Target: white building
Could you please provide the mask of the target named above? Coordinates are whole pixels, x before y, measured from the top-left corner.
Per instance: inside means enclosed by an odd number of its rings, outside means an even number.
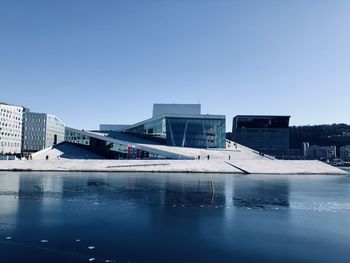
[[[51,146],[64,141],[65,131],[65,126],[61,120],[57,117],[53,115],[44,113],[39,113],[31,112],[26,109],[23,116],[23,152],[35,152]]]
[[[310,144],[307,142],[303,142],[302,145],[302,155],[303,159],[306,159],[308,155],[309,147],[310,149]]]
[[[17,154],[21,153],[22,131],[22,127],[23,107],[16,106],[3,103],[0,103],[0,154]]]

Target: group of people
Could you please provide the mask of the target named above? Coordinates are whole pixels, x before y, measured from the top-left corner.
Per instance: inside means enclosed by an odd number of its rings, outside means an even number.
[[[210,155],[207,155],[207,160],[210,160]],[[201,157],[200,156],[199,154],[197,158],[199,161]],[[230,154],[228,157],[229,161],[231,158]]]
[[[211,159],[210,158],[210,155],[207,155],[207,160]],[[201,157],[199,154],[197,158],[199,161]]]

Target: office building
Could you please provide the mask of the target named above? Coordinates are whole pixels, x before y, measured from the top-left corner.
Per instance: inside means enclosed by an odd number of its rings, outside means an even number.
[[[35,152],[51,146],[64,141],[65,131],[65,126],[61,120],[57,117],[51,114],[31,112],[29,109],[25,109],[23,116],[23,135],[22,152],[25,153]]]
[[[289,153],[289,124],[290,116],[273,116],[251,115],[239,115],[233,118],[232,136],[232,140],[262,153],[278,156],[282,156]]]
[[[327,160],[332,160],[337,157],[336,152],[336,146],[324,146],[312,145],[308,148],[307,153],[307,159]]]
[[[310,146],[309,142],[303,142],[302,145],[302,158],[305,159],[307,158],[308,151],[310,147]]]
[[[7,154],[21,154],[22,134],[22,125],[23,111],[23,107],[16,106],[3,103],[0,103],[0,154],[4,155]]]

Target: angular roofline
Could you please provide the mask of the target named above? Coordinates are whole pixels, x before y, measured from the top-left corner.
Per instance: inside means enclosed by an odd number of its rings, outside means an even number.
[[[60,119],[60,118],[53,114],[48,113],[44,113],[48,116],[55,117],[57,119],[65,126],[67,125]]]
[[[126,141],[116,139],[106,136],[105,136],[88,131],[75,129],[70,127],[65,127],[66,132],[67,131],[79,133],[87,136],[102,140],[109,142],[116,143],[126,146],[130,145],[134,145],[138,147],[139,149],[152,153],[161,155],[167,157],[171,159],[194,159],[193,157],[185,155],[186,154],[180,154],[169,151],[159,149],[155,148],[150,145],[146,145],[138,143],[134,143]]]
[[[130,125],[127,129],[121,130],[125,132],[127,130],[141,125],[148,122],[160,119],[167,117],[183,118],[198,119],[224,119],[226,118],[225,115],[216,115],[202,114],[198,115],[182,114],[165,114],[157,116],[156,116],[137,123]]]

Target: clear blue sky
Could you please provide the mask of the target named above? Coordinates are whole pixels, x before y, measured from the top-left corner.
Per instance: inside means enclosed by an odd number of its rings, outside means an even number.
[[[106,0],[100,1],[80,0],[0,0],[0,101],[27,106],[33,111],[53,113],[60,117],[68,126],[89,129],[98,128],[98,123],[132,123],[150,117],[153,103],[196,103],[199,99],[204,113],[225,114],[227,118],[227,130],[231,130],[232,116],[239,114],[287,114],[292,116],[291,124],[350,123],[350,1],[331,0],[327,1],[315,0],[284,1],[280,0],[226,0]]]

